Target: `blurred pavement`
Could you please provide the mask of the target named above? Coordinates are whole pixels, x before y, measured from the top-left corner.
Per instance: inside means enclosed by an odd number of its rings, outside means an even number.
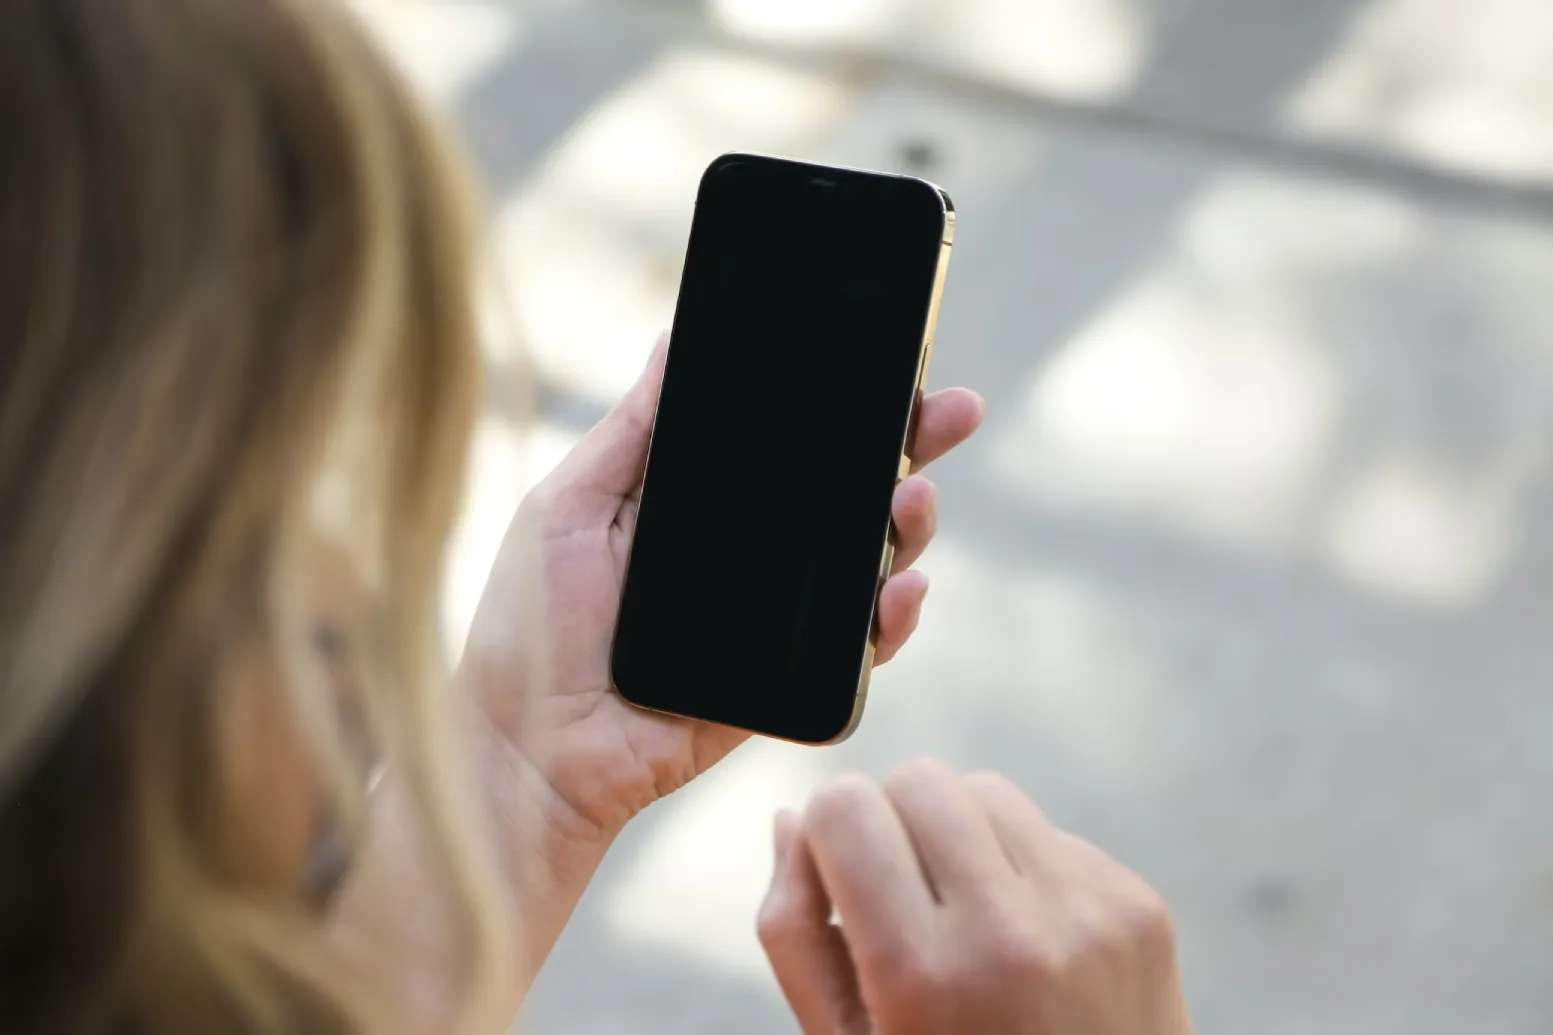
[[[867,720],[850,744],[826,751],[757,743],[636,823],[614,851],[535,992],[525,1029],[539,1035],[793,1033],[751,929],[769,866],[769,814],[847,767],[879,773],[919,753],[1010,773],[1059,820],[1153,880],[1176,909],[1195,1014],[1202,1035],[1542,1035],[1553,1020],[1553,727],[1553,7],[1544,0],[600,0],[491,1],[371,4],[372,17],[427,90],[461,122],[488,182],[507,305],[492,320],[493,391],[449,588],[449,633],[457,637],[511,507],[529,483],[633,380],[658,328],[668,325],[698,172],[722,150],[757,150],[926,174],[954,195],[960,218],[932,381],[972,385],[990,399],[989,423],[974,444],[934,471],[943,491],[942,538],[922,563],[935,585],[918,639],[875,679]],[[524,435],[514,392],[526,362],[538,377],[537,429]]]

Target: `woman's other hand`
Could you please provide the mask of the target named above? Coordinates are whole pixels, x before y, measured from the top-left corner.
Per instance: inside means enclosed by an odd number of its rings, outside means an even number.
[[[962,777],[938,762],[917,762],[900,769],[881,786],[862,776],[843,776],[818,791],[802,817],[787,812],[777,818],[777,867],[758,922],[761,940],[805,1035],[1189,1035],[1190,1025],[1178,978],[1172,922],[1161,900],[1142,880],[1093,846],[1054,827],[1018,788],[1001,776],[985,773]]]

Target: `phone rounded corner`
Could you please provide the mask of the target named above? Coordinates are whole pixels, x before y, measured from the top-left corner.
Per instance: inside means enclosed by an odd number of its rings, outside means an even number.
[[[720,174],[734,168],[748,164],[754,160],[754,156],[743,152],[731,151],[722,154],[713,159],[702,173],[698,189],[704,191],[711,182]]]
[[[866,708],[868,691],[873,665],[873,649],[871,643],[850,711],[844,721],[836,731],[827,735],[803,742],[810,746],[821,747],[837,746],[849,740],[859,730]]]
[[[844,727],[836,734],[822,741],[815,742],[813,746],[820,747],[831,747],[838,746],[848,741],[855,735],[861,724],[864,708],[861,699],[858,705]]]
[[[942,187],[930,181],[925,181],[937,192],[947,217],[953,219],[956,209],[951,195]]]
[[[930,206],[941,223],[946,226],[954,219],[955,208],[950,196],[943,188],[928,180],[917,176],[903,175],[899,179],[913,187],[924,204]]]

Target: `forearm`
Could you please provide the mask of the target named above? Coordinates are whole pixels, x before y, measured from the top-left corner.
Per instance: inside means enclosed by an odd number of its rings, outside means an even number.
[[[382,1004],[385,1014],[399,1018],[406,1032],[442,1033],[460,1008],[454,997],[460,984],[457,949],[447,897],[425,855],[426,842],[403,782],[390,772],[370,800],[367,826],[345,879],[329,908],[330,931],[352,965],[393,1001]]]
[[[491,819],[495,849],[512,893],[511,903],[518,955],[516,988],[524,996],[555,945],[614,838],[571,811],[538,767],[488,722],[480,722],[478,735],[482,793]]]
[[[382,977],[398,998],[390,1012],[410,1021],[408,1031],[441,1032],[459,1007],[451,997],[460,984],[457,950],[447,914],[448,899],[424,853],[423,833],[402,785],[390,774],[374,795],[365,839],[331,910],[331,925],[343,949],[363,970]],[[544,776],[480,715],[465,727],[482,813],[488,820],[492,847],[503,874],[514,952],[513,968],[502,985],[515,1014],[613,840],[591,824],[568,821]]]

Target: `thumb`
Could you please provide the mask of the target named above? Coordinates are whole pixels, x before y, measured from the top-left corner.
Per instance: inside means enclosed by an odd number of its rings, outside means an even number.
[[[855,968],[841,930],[830,922],[832,904],[802,833],[799,815],[785,810],[775,820],[775,864],[772,881],[758,918],[759,937],[780,985],[805,1035],[865,1035],[871,1029],[860,995]]]
[[[579,506],[593,500],[609,503],[611,516],[617,500],[633,493],[640,484],[645,466],[667,354],[669,337],[667,331],[659,337],[642,374],[617,405],[587,433],[554,474],[556,492]]]

